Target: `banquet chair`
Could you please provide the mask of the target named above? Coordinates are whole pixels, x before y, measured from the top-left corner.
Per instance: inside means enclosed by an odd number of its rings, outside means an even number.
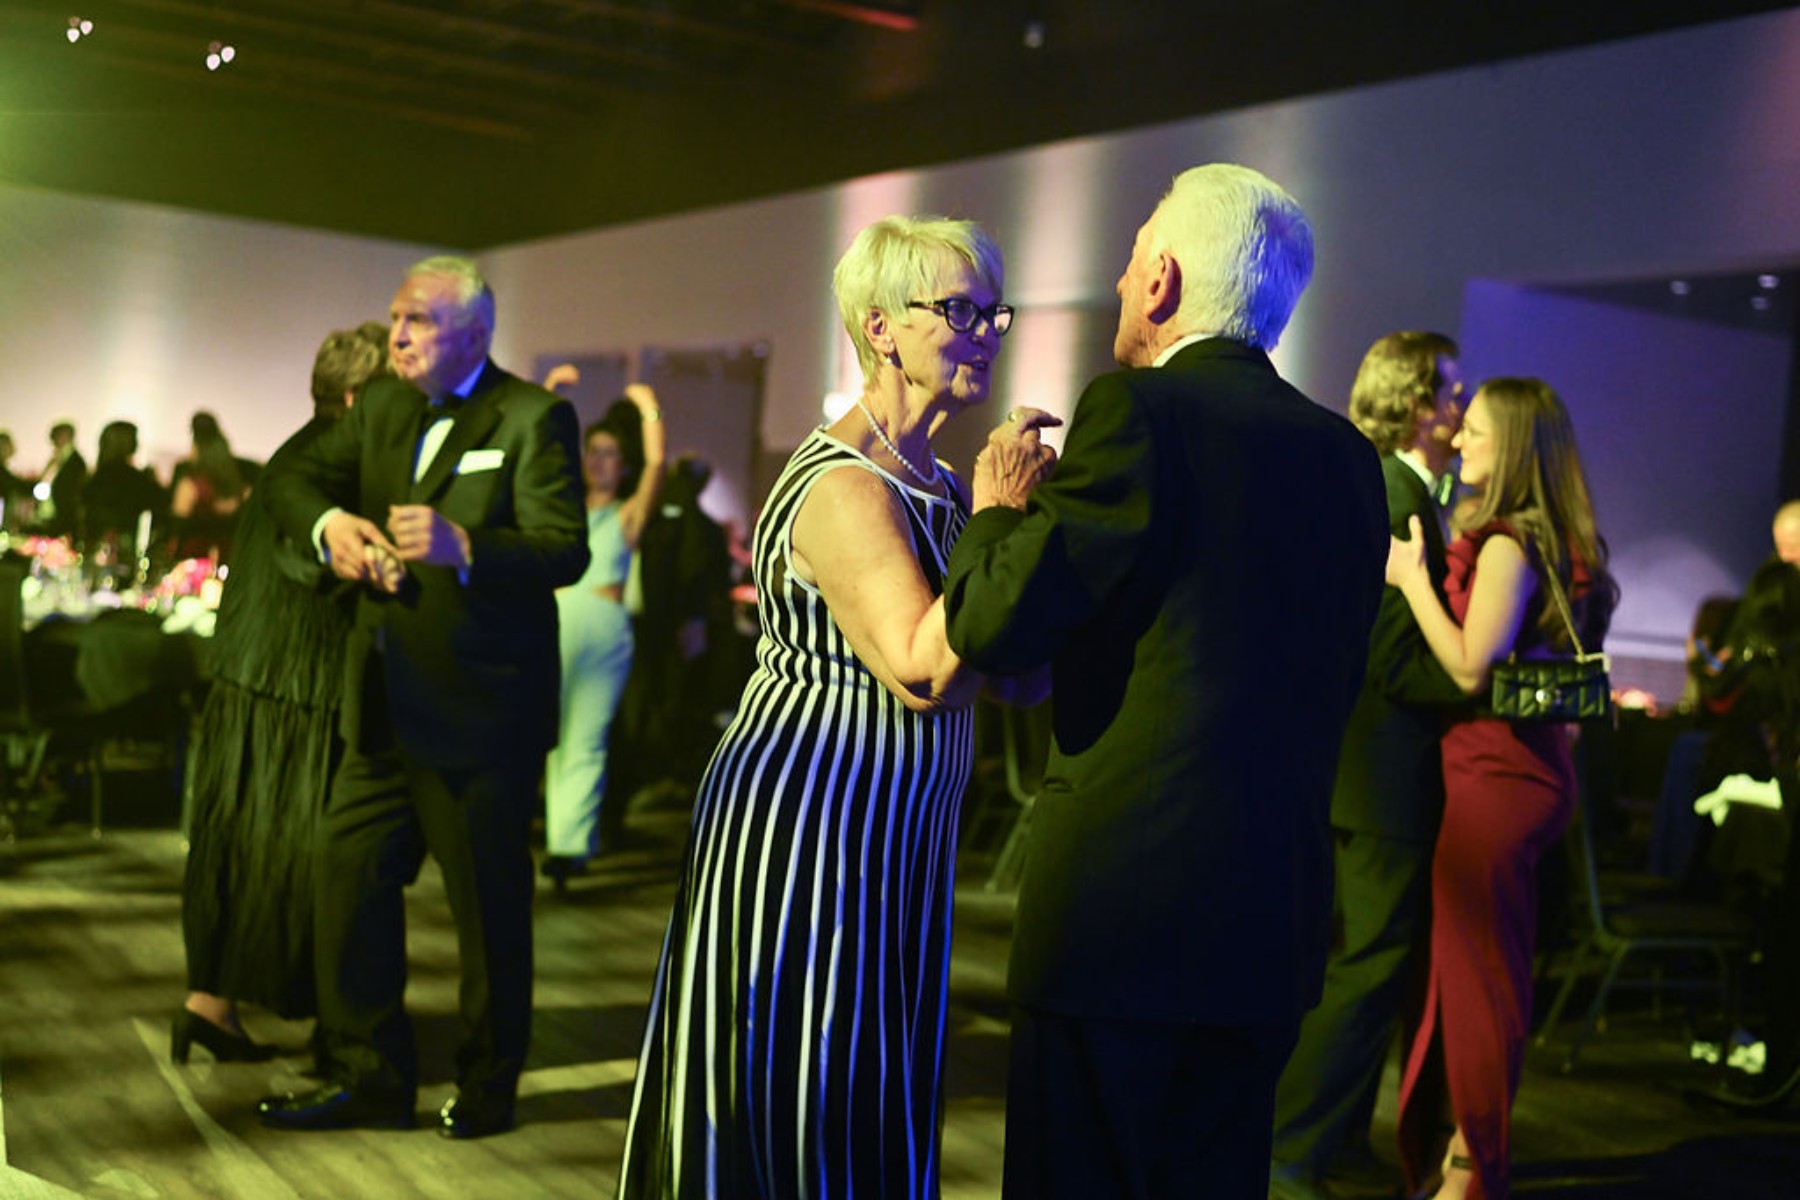
[[[75,678],[85,708],[78,724],[88,752],[90,831],[97,838],[103,833],[108,773],[129,768],[161,782],[167,789],[166,806],[171,813],[182,813],[190,728],[193,717],[192,694],[198,682],[197,665],[191,648],[184,639],[163,634],[156,618],[133,610],[100,614],[89,623],[75,665]]]
[[[57,795],[56,776],[77,781],[86,794],[89,831],[94,838],[103,834],[107,769],[122,762],[149,767],[168,778],[178,806],[194,679],[193,663],[176,640],[161,637],[150,618],[135,613],[107,614],[81,626],[39,631],[27,645],[20,588],[30,572],[27,559],[0,554],[0,836],[9,840],[48,817]],[[157,681],[155,688],[128,681],[124,676]],[[45,689],[46,676],[61,684]]]
[[[1040,789],[1051,736],[1050,715],[1053,708],[1048,701],[1031,708],[1021,708],[1010,705],[999,705],[1004,766],[1007,792],[1018,808],[985,884],[987,892],[1008,891],[1016,887],[1024,861],[1026,841],[1037,793]]]
[[[1577,929],[1560,987],[1539,1032],[1536,1044],[1544,1046],[1581,981],[1595,979],[1595,989],[1560,1067],[1566,1073],[1572,1071],[1588,1038],[1603,1027],[1612,993],[1626,988],[1649,989],[1658,1001],[1665,988],[1688,993],[1715,991],[1727,1016],[1736,1013],[1739,964],[1753,942],[1749,918],[1722,906],[1684,899],[1670,891],[1659,878],[1633,879],[1604,875],[1598,866],[1587,788],[1581,788],[1565,841],[1574,882]],[[1627,964],[1644,969],[1626,974]]]

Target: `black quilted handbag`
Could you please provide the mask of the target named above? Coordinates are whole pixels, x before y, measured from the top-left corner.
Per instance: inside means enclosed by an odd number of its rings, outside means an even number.
[[[1514,655],[1492,665],[1490,703],[1493,714],[1506,720],[1568,722],[1611,718],[1614,712],[1609,673],[1610,659],[1604,652],[1586,653],[1576,632],[1569,603],[1555,571],[1545,561],[1543,576],[1567,629],[1575,652],[1572,656],[1522,659]]]

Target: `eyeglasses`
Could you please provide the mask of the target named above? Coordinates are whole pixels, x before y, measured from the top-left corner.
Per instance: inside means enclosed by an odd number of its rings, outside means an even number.
[[[978,319],[986,319],[998,336],[1004,336],[1009,330],[1014,313],[1013,306],[997,303],[983,310],[967,297],[951,297],[929,301],[915,301],[907,303],[909,308],[933,311],[942,317],[953,332],[968,333],[973,329]]]

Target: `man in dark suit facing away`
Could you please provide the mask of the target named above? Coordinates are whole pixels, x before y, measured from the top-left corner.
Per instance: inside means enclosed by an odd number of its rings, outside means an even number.
[[[574,411],[569,403],[500,369],[487,357],[494,327],[494,296],[470,260],[439,256],[411,267],[391,308],[390,357],[397,379],[373,380],[343,420],[291,459],[271,462],[262,482],[271,511],[291,536],[313,540],[339,577],[364,584],[347,656],[342,726],[348,747],[320,825],[317,933],[320,1023],[333,1073],[322,1087],[297,1095],[265,1098],[260,1108],[265,1123],[289,1129],[411,1126],[417,1085],[416,1053],[402,1001],[406,977],[403,892],[429,851],[439,863],[459,936],[463,1041],[457,1055],[458,1092],[440,1112],[440,1133],[459,1139],[510,1129],[529,1036],[532,988],[530,823],[542,759],[556,737],[559,667],[554,588],[576,581],[588,561]]]
[[[1342,938],[1328,961],[1322,1002],[1302,1021],[1298,1042],[1277,1090],[1270,1194],[1280,1200],[1317,1200],[1333,1195],[1326,1178],[1353,1165],[1373,1167],[1368,1134],[1385,1060],[1403,1015],[1415,1022],[1428,938],[1431,860],[1444,802],[1440,741],[1447,709],[1468,702],[1427,646],[1399,589],[1385,588],[1371,638],[1366,680],[1347,727],[1332,797],[1337,917]],[[1366,353],[1351,389],[1349,416],[1380,453],[1391,533],[1406,539],[1410,517],[1419,517],[1428,568],[1440,592],[1446,564],[1439,493],[1454,455],[1451,440],[1461,425],[1463,387],[1455,342],[1441,333],[1406,331],[1381,337]]]
[[[1007,1198],[1261,1197],[1266,1190],[1273,1091],[1303,1012],[1317,1001],[1329,933],[1331,879],[1328,802],[1343,726],[1360,686],[1389,541],[1379,462],[1365,437],[1281,379],[1267,358],[1312,272],[1312,236],[1303,211],[1281,188],[1249,168],[1217,163],[1181,173],[1140,231],[1122,279],[1114,356],[1124,369],[1093,380],[1077,403],[1060,462],[1028,498],[1012,484],[1034,452],[1040,415],[1027,410],[992,434],[973,475],[975,513],[953,554],[945,592],[950,646],[981,669],[1004,674],[1052,663],[1054,736],[1021,879],[1009,976],[1013,1018],[1005,1171]]]

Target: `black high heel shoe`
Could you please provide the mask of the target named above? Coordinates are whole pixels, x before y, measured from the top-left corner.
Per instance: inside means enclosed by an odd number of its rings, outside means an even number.
[[[180,1065],[188,1063],[191,1045],[196,1042],[208,1050],[217,1062],[261,1062],[273,1058],[277,1052],[273,1046],[253,1042],[248,1036],[231,1032],[186,1008],[177,1013],[172,1025],[170,1057],[173,1063]]]

